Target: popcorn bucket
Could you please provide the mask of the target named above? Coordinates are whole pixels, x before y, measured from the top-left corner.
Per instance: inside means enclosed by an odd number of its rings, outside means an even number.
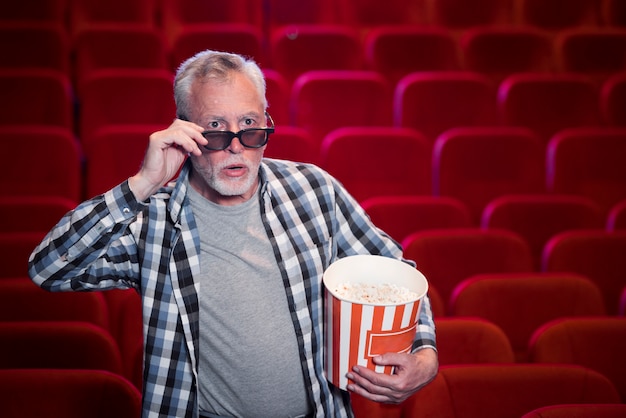
[[[341,259],[331,264],[322,276],[325,287],[325,372],[329,381],[344,391],[349,383],[346,375],[354,365],[362,366],[380,373],[393,374],[393,366],[378,366],[373,363],[372,357],[390,352],[405,353],[410,352],[416,331],[422,299],[428,290],[427,280],[419,271],[404,262],[387,257],[372,255],[357,255]],[[365,301],[345,294],[346,283],[370,289],[375,297]],[[380,291],[392,289],[398,292],[390,300],[384,295],[376,295]],[[408,291],[413,293],[408,299]]]

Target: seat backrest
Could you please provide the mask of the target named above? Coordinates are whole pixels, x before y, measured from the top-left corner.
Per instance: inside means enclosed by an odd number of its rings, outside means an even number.
[[[90,198],[105,192],[138,172],[144,157],[150,134],[163,128],[158,125],[118,125],[106,126],[96,132],[83,146],[85,158],[85,191],[86,197]],[[123,154],[119,151],[123,149]]]
[[[523,415],[521,418],[571,418],[575,416],[599,418],[621,418],[626,416],[626,404],[565,404],[563,405],[553,405],[538,408]]]
[[[3,93],[3,100],[0,106],[0,125],[38,125],[60,127],[70,130],[74,129],[73,120],[74,92],[69,77],[65,74],[56,70],[41,68],[17,69],[0,69],[0,88]]]
[[[560,32],[555,40],[555,46],[561,70],[566,71],[583,73],[600,79],[617,72],[626,71],[626,55],[624,51],[626,47],[626,29],[604,28],[592,27],[567,30]]]
[[[340,70],[338,71],[309,71],[298,77],[293,83],[290,100],[291,124],[308,130],[318,144],[322,143],[323,137],[333,130],[342,127],[383,126],[391,126],[390,87],[384,78],[377,72]]]
[[[594,282],[600,289],[603,295],[606,309],[608,314],[613,315],[617,312],[619,295],[626,283],[626,235],[626,231],[609,232],[601,230],[586,230],[570,231],[559,233],[549,240],[544,249],[542,264],[542,270],[549,272],[574,272],[585,276]]]
[[[141,124],[153,124],[167,127],[176,115],[172,90],[173,76],[168,70],[150,69],[112,69],[100,71],[85,80],[79,87],[81,94],[79,98],[80,110],[80,119],[79,136],[81,141],[88,142],[98,129],[108,125]]]
[[[533,132],[525,128],[505,127],[488,127],[484,128],[458,128],[449,130],[438,136],[433,147],[432,166],[433,194],[440,196],[448,196],[461,200],[471,212],[473,222],[477,225],[485,206],[493,199],[506,194],[542,193],[545,189],[545,154],[543,144]]]
[[[0,196],[0,229],[2,233],[21,232],[29,232],[46,233],[68,212],[76,207],[76,202],[66,198],[54,196]]]
[[[601,6],[601,10],[603,22],[610,26],[619,27],[626,27],[626,4],[621,0],[604,0]]]
[[[600,93],[600,106],[604,122],[612,126],[626,127],[626,72],[620,72],[606,78],[602,85]]]
[[[277,126],[277,129],[290,124],[289,105],[291,86],[285,77],[277,71],[270,69],[263,69],[266,83],[266,98],[268,102],[268,108],[267,110],[271,115]]]
[[[435,319],[437,334],[437,350],[440,365],[498,363],[513,363],[515,359],[513,350],[507,336],[498,326],[487,320],[476,318],[467,318],[447,317]]]
[[[565,29],[587,26],[597,25],[600,23],[599,8],[599,2],[596,0],[576,0],[567,2],[567,7],[563,7],[565,3],[561,0],[515,0],[515,14],[518,18],[519,23],[545,29],[553,32]]]
[[[508,76],[500,84],[498,90],[498,104],[501,123],[507,125],[527,127],[535,131],[545,143],[558,131],[567,128],[596,125],[600,123],[600,118],[597,88],[591,79],[582,74],[562,73],[549,74],[537,73],[521,73]]]
[[[2,416],[6,418],[21,418],[27,416],[38,416],[76,418],[99,417],[137,418],[141,413],[141,394],[132,384],[122,377],[111,372],[99,370],[30,369],[0,370],[0,390],[3,394]],[[33,401],[33,393],[37,393],[37,401]]]
[[[0,271],[0,279],[8,277],[28,277],[28,261],[31,253],[44,237],[47,231],[36,231],[34,232],[0,232],[0,260],[2,263],[2,268]]]
[[[563,365],[511,364],[501,365],[468,365],[442,366],[435,380],[420,390],[403,404],[403,415],[418,418],[432,417],[445,418],[509,418],[519,417],[529,411],[547,405],[577,403],[619,403],[619,396],[614,386],[606,377],[595,371],[578,366]]]
[[[27,21],[40,23],[41,22],[55,22],[62,25],[65,22],[68,0],[35,0],[28,2],[16,2],[6,3],[0,11],[0,21],[7,22],[23,22]]]
[[[156,7],[156,2],[151,0],[111,0],[103,1],[81,0],[71,0],[71,7],[68,8],[68,25],[69,29],[74,36],[84,29],[96,26],[113,25],[120,25],[146,27],[151,27],[155,26]]]
[[[531,361],[538,363],[559,363],[580,365],[601,373],[610,379],[620,394],[622,401],[626,401],[626,363],[623,358],[626,351],[626,318],[602,316],[600,317],[574,318],[557,319],[546,324],[535,332],[529,344],[529,350]]]
[[[434,142],[435,138],[443,132],[454,127],[477,126],[486,126],[496,124],[496,99],[494,85],[486,75],[472,72],[461,72],[436,71],[412,73],[404,77],[396,84],[394,92],[393,111],[394,125],[416,129],[421,132]]]
[[[270,67],[284,75],[289,82],[293,82],[296,78],[307,71],[320,70],[362,70],[363,61],[362,50],[358,34],[348,27],[341,25],[320,25],[285,26],[274,30],[269,40],[269,55]]]
[[[590,199],[582,196],[570,195],[541,194],[533,195],[513,195],[501,196],[489,202],[483,211],[481,219],[481,226],[487,228],[502,228],[510,230],[522,236],[529,244],[532,252],[535,269],[539,272],[541,265],[541,255],[546,242],[554,235],[562,231],[577,229],[600,228],[604,226],[604,217],[601,208]]]
[[[459,70],[461,66],[459,48],[455,39],[452,34],[442,28],[411,26],[383,26],[374,28],[367,32],[364,41],[364,50],[366,62],[369,69],[382,73],[391,83],[395,84],[403,77],[413,72],[422,71],[448,71]]]
[[[56,70],[68,75],[70,70],[70,43],[64,27],[61,23],[53,22],[49,23],[41,22],[4,22],[0,27],[0,68],[42,68]],[[31,10],[33,3],[29,3]]]
[[[626,167],[623,163],[621,156],[626,155],[626,128],[584,128],[567,130],[560,132],[553,137],[548,144],[546,152],[546,168],[547,172],[546,183],[549,192],[556,193],[581,195],[590,199],[600,207],[605,215],[612,206],[621,200],[626,198]]]
[[[477,228],[459,228],[455,229],[443,229],[417,232],[410,235],[402,242],[405,257],[415,261],[418,268],[425,276],[436,287],[444,301],[448,303],[451,294],[456,285],[472,275],[485,273],[522,272],[531,272],[533,268],[530,250],[527,243],[520,237],[512,232],[503,230],[484,230]]]
[[[104,329],[109,330],[107,305],[102,294],[97,292],[59,292],[51,293],[39,288],[28,279],[23,278],[1,278],[0,283],[0,321],[79,321],[91,323]]]
[[[609,231],[622,230],[626,229],[626,199],[625,199],[618,202],[612,206],[607,215],[606,228]]]
[[[320,166],[338,179],[357,200],[361,201],[370,197],[386,195],[426,195],[430,193],[430,167],[431,143],[419,133],[413,130],[388,127],[377,127],[349,128],[345,127],[332,131],[323,138],[320,150]]]
[[[606,311],[601,292],[595,284],[585,277],[569,273],[533,273],[497,274],[475,275],[465,280],[455,287],[449,302],[450,313],[454,316],[466,316],[479,317],[492,322],[502,329],[510,341],[518,361],[527,361],[528,357],[527,349],[530,338],[534,331],[542,325],[556,318],[572,316],[593,315],[605,315]]]
[[[317,163],[319,159],[319,144],[315,141],[308,131],[302,128],[285,125],[283,126],[277,126],[274,133],[270,137],[267,147],[264,152],[264,157],[279,159],[283,159],[300,162],[311,163]]]
[[[0,186],[6,196],[58,196],[78,202],[81,200],[81,163],[79,146],[71,131],[65,128],[42,126],[8,126],[0,128],[0,145],[4,174],[0,181]],[[15,156],[28,155],[28,164],[25,166],[24,160]]]
[[[510,21],[510,14],[507,1],[495,0],[476,0],[469,2],[462,0],[426,0],[430,23],[442,26],[454,30],[461,30],[476,26],[486,26],[501,23],[505,23]]]
[[[409,234],[422,230],[452,228],[464,228],[472,226],[469,210],[463,203],[456,199],[448,197],[426,196],[377,196],[365,200],[360,203],[376,226],[384,231],[397,241],[402,242]]]
[[[541,30],[529,27],[517,27],[513,26],[503,27],[478,27],[469,29],[463,33],[460,42],[465,68],[469,70],[488,74],[494,81],[499,82],[508,75],[519,72],[547,72],[555,70],[555,59],[552,40],[549,34]]]
[[[123,372],[119,346],[108,331],[89,323],[76,321],[58,322],[53,321],[19,322],[2,321],[0,325],[0,339],[5,342],[0,348],[0,369],[16,369],[20,368],[39,369],[77,369],[106,370],[119,375]],[[40,352],[45,347],[45,356]]]

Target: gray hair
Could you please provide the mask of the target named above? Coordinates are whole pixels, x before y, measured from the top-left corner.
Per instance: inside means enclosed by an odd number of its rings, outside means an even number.
[[[190,99],[192,84],[199,79],[228,80],[230,73],[237,72],[248,76],[256,87],[263,102],[264,109],[267,109],[266,88],[265,78],[262,71],[255,61],[236,54],[209,50],[205,50],[184,61],[177,70],[174,82],[174,95],[178,118],[188,120],[190,115]]]

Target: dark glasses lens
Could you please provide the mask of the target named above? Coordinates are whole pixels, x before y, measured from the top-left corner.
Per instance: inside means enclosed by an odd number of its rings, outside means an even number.
[[[201,134],[209,141],[205,148],[211,150],[224,150],[232,143],[233,138],[237,137],[245,148],[259,148],[265,145],[269,138],[269,134],[274,133],[274,128],[254,128],[252,129],[243,130],[236,133],[229,131],[206,131]]]

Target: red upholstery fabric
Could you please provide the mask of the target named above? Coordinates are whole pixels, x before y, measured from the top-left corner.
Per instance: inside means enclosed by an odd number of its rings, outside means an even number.
[[[15,21],[48,22],[64,23],[65,21],[68,0],[38,0],[33,8],[33,2],[13,2],[5,4],[0,13],[0,20],[7,21]]]
[[[308,130],[316,142],[321,143],[323,137],[333,130],[340,127],[355,126],[389,126],[391,122],[390,88],[383,76],[375,72],[363,71],[336,70],[338,71],[309,71],[299,77],[294,81],[290,97],[291,124]]]
[[[515,359],[513,350],[506,334],[496,325],[489,321],[477,318],[448,317],[435,319],[437,334],[437,347],[440,365],[494,363],[513,363]]]
[[[603,119],[605,123],[614,126],[626,127],[626,72],[621,72],[607,77],[602,86],[600,94],[600,103]]]
[[[360,201],[376,196],[391,195],[428,195],[430,191],[430,167],[431,143],[419,133],[413,130],[388,127],[378,127],[349,128],[338,128],[326,135],[322,142],[320,150],[320,165],[340,181],[355,198]]]
[[[553,137],[548,144],[546,160],[547,178],[547,186],[550,192],[586,196],[598,204],[605,213],[615,204],[619,201],[626,198],[626,168],[620,156],[626,155],[626,129],[620,128],[585,128],[564,130]]]
[[[107,371],[91,370],[27,369],[12,369],[10,370],[0,370],[0,390],[3,394],[2,411],[3,418],[21,418],[29,416],[77,418],[91,417],[98,418],[112,417],[121,418],[137,418],[141,412],[141,393],[123,378]]]
[[[38,231],[36,232],[0,232],[0,260],[2,263],[2,268],[0,271],[0,279],[8,277],[28,277],[28,260],[31,253],[44,237],[47,231]]]
[[[516,0],[517,11],[515,11],[519,18],[520,23],[537,27],[543,28],[547,30],[554,31],[588,25],[596,25],[600,23],[600,19],[597,0],[568,0],[565,2],[562,0]]]
[[[545,190],[544,162],[545,156],[543,144],[531,131],[523,128],[505,127],[491,127],[487,128],[459,128],[448,130],[437,138],[433,147],[432,167],[433,173],[433,194],[441,196],[449,196],[460,200],[469,208],[474,225],[479,225],[481,215],[486,205],[493,199],[504,194],[541,193]]]
[[[450,128],[468,126],[483,126],[494,125],[497,121],[495,88],[492,82],[486,75],[472,72],[458,71],[434,71],[413,73],[406,76],[399,81],[395,87],[393,108],[395,125],[412,128],[421,132],[434,142],[437,136]]]
[[[470,28],[474,26],[491,25],[508,21],[510,18],[507,12],[507,3],[497,0],[477,0],[470,2],[463,0],[426,0],[428,6],[430,10],[430,22],[449,28],[458,30]]]
[[[518,361],[528,361],[528,343],[533,332],[542,325],[556,318],[571,316],[598,315],[605,315],[606,311],[600,290],[587,278],[573,274],[563,273],[540,273],[496,274],[477,275],[463,281],[455,288],[450,300],[450,311],[453,316],[470,316],[483,318],[499,326],[507,336],[512,346]]]
[[[472,226],[470,214],[466,206],[458,200],[450,197],[436,196],[379,196],[364,200],[361,204],[376,226],[384,231],[397,241],[402,242],[409,234],[422,230],[452,228],[463,228]]]
[[[116,125],[150,124],[161,125],[165,128],[170,124],[176,115],[172,91],[173,76],[169,71],[154,69],[111,69],[100,71],[87,79],[78,87],[81,93],[80,100],[80,116],[79,137],[84,142],[89,141],[97,130],[105,126]]]
[[[522,418],[610,418],[623,418],[626,414],[626,404],[565,404],[563,405],[555,405],[538,408],[523,415]]]
[[[39,288],[27,278],[1,278],[0,283],[0,321],[78,321],[87,322],[108,330],[109,322],[107,306],[103,294],[96,292],[61,292],[51,293]]]
[[[551,39],[548,33],[535,28],[524,26],[500,26],[496,27],[479,27],[471,28],[464,32],[460,40],[464,63],[466,69],[487,74],[493,79],[499,82],[505,77],[514,73],[523,72],[549,72],[555,69],[555,58]]]
[[[263,69],[266,82],[266,96],[268,103],[268,108],[267,110],[271,115],[277,126],[282,128],[288,126],[290,122],[289,115],[290,85],[284,76],[275,70],[269,69]]]
[[[3,233],[18,232],[30,232],[47,233],[61,218],[64,215],[75,207],[76,203],[72,200],[65,198],[53,196],[0,196],[0,229]]]
[[[442,366],[435,380],[411,397],[403,406],[403,416],[418,418],[432,417],[445,418],[517,418],[529,411],[547,405],[570,403],[619,403],[619,397],[613,384],[604,376],[592,370],[576,366],[553,365],[513,364],[511,365],[484,365]]]
[[[116,374],[122,374],[122,363],[118,346],[108,331],[89,323],[76,321],[57,322],[53,321],[23,322],[14,322],[2,321],[0,325],[0,340],[5,342],[0,348],[0,369],[38,368],[53,369],[83,369],[106,370]]]
[[[574,272],[585,276],[592,280],[601,290],[608,313],[612,315],[617,312],[619,295],[626,283],[626,235],[626,231],[607,232],[602,230],[588,230],[563,232],[553,237],[546,245],[543,256],[542,270],[550,272]]]
[[[544,194],[540,195],[511,195],[498,197],[488,203],[482,214],[481,225],[487,228],[502,228],[510,230],[522,236],[530,245],[533,256],[535,270],[539,271],[541,264],[541,255],[546,242],[554,235],[567,230],[591,228],[600,228],[604,226],[604,217],[600,208],[592,200],[582,196]]]
[[[0,68],[39,68],[59,71],[69,76],[70,69],[69,61],[70,53],[70,43],[64,27],[60,22],[10,22],[4,22],[0,28]],[[29,9],[34,9],[31,5]]]
[[[601,79],[613,73],[626,70],[626,58],[623,53],[626,48],[626,30],[593,27],[573,29],[559,32],[555,45],[559,58],[562,71],[577,72],[600,78]]]
[[[475,274],[503,272],[532,272],[532,261],[528,245],[517,235],[509,231],[501,230],[482,230],[478,228],[457,228],[416,232],[407,237],[402,243],[405,250],[404,254],[406,258],[413,260],[417,263],[417,267],[438,290],[443,300],[447,303],[455,286],[465,279]]]
[[[598,93],[595,85],[591,79],[581,74],[560,73],[550,74],[528,73],[523,73],[512,75],[504,79],[498,89],[498,103],[501,121],[507,125],[527,127],[535,131],[546,143],[552,135],[565,128],[596,125],[600,123]]]
[[[379,26],[368,31],[364,40],[364,52],[367,65],[372,70],[382,73],[391,83],[395,84],[403,77],[413,72],[420,71],[444,71],[459,70],[461,66],[459,48],[455,38],[451,33],[442,28],[415,26]]]
[[[0,106],[0,125],[26,125],[58,127],[73,130],[73,111],[74,93],[68,76],[61,72],[54,70],[42,68],[14,69],[0,69],[0,88],[3,93],[3,100]]]
[[[104,2],[88,0],[71,0],[71,7],[68,8],[68,14],[69,28],[74,35],[87,28],[108,25],[151,27],[155,25],[154,19],[156,14],[156,2],[149,0],[108,0]]]
[[[282,74],[291,82],[307,71],[318,70],[360,70],[362,66],[362,53],[360,41],[356,32],[344,25],[332,25],[319,24],[313,25],[287,26],[275,29],[269,40],[270,68],[276,70]]]
[[[611,380],[620,394],[622,402],[626,402],[626,361],[623,356],[626,351],[626,318],[620,317],[605,317],[571,318],[558,319],[546,324],[535,332],[529,345],[529,351],[533,362],[542,363],[558,363],[575,364],[589,368],[603,374]]]
[[[606,227],[608,231],[621,230],[626,229],[626,199],[625,199],[618,202],[612,206],[607,216]]]
[[[271,135],[267,147],[264,152],[264,157],[282,159],[301,162],[312,163],[318,163],[319,159],[319,145],[305,129],[286,125],[276,127],[275,133]]]

